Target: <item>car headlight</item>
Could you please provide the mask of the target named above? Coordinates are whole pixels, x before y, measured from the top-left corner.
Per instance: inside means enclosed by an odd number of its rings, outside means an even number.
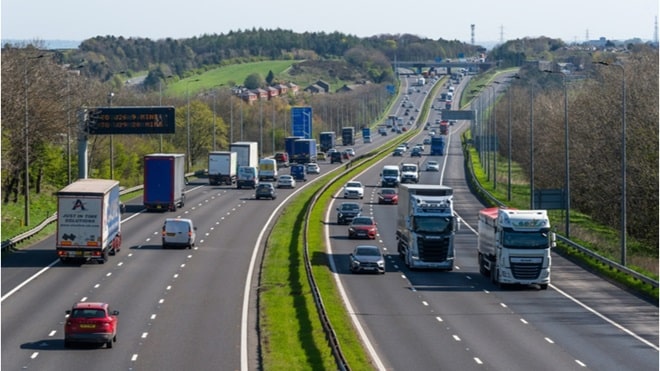
[[[356,230],[352,227],[351,227],[348,229],[350,233],[354,233],[355,231]]]
[[[378,266],[380,267],[384,267],[385,265],[385,264],[384,260],[379,260],[377,263]]]

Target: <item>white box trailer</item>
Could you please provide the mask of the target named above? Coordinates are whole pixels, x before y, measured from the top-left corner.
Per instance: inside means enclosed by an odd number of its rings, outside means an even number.
[[[80,179],[65,187],[57,193],[58,207],[56,241],[56,249],[59,259],[63,262],[86,260],[92,260],[105,263],[109,255],[113,255],[121,249],[121,215],[119,193],[119,182],[114,180],[98,179]]]
[[[231,185],[236,182],[237,162],[237,155],[235,152],[223,151],[211,151],[208,155],[208,170],[209,184],[212,185],[221,185],[219,184]]]

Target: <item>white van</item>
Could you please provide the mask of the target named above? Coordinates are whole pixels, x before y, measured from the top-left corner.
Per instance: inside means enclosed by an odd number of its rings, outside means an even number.
[[[269,158],[265,158],[260,160],[259,165],[259,181],[265,180],[269,180],[276,181],[278,176],[277,164],[277,160]]]
[[[179,218],[167,218],[162,228],[162,248],[164,249],[168,247],[181,247],[190,249],[194,246],[196,238],[196,229],[191,219]]]
[[[239,166],[238,170],[237,179],[237,188],[240,189],[244,187],[248,187],[254,189],[255,189],[258,182],[258,177],[259,171],[257,167],[245,166]]]
[[[401,180],[401,173],[399,167],[395,165],[385,165],[382,170],[380,174],[381,180],[381,187],[397,187]]]

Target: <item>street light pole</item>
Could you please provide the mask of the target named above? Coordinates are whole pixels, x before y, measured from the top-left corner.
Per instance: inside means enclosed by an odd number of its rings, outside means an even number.
[[[618,63],[612,64],[605,62],[593,62],[607,66],[615,66],[621,68],[621,89],[622,115],[621,119],[622,127],[621,138],[622,142],[621,147],[621,190],[622,194],[621,198],[620,217],[620,230],[621,252],[621,265],[626,266],[627,254],[627,171],[627,138],[626,133],[627,129],[626,118],[626,88],[625,69],[623,65]]]
[[[29,202],[29,139],[28,135],[29,131],[29,126],[28,85],[28,78],[27,59],[24,64],[24,79],[25,95],[24,99],[25,109],[24,128],[25,144],[25,161],[24,196],[24,224],[26,227],[29,226],[30,221]]]
[[[215,90],[213,93],[213,105],[212,103],[213,109],[213,151],[217,150],[216,149],[216,101],[217,93]]]
[[[532,210],[535,209],[534,191],[534,176],[535,178],[534,169],[534,109],[533,111],[534,94],[533,85],[530,84],[530,207]]]
[[[39,55],[34,57],[25,57],[24,64],[24,86],[25,94],[24,98],[25,112],[24,121],[25,153],[24,170],[25,174],[24,181],[24,225],[27,227],[30,223],[30,213],[29,208],[30,200],[29,193],[30,189],[29,184],[29,114],[28,95],[29,91],[28,70],[28,61],[31,60],[43,58],[45,55]]]
[[[565,203],[566,223],[565,228],[566,238],[570,238],[570,172],[569,149],[569,136],[568,113],[567,85],[566,74],[562,71],[557,72],[549,70],[543,70],[547,73],[558,73],[562,75],[564,99],[564,118],[565,140]]]
[[[192,82],[199,81],[199,79],[193,79],[195,80],[190,80],[186,82],[186,86],[187,108],[187,117],[186,130],[187,134],[186,159],[186,172],[189,173],[191,166],[191,149],[190,114],[190,103],[189,84]]]
[[[512,172],[511,168],[512,164],[512,134],[511,111],[511,88],[509,88],[508,92],[508,128],[507,132],[508,140],[508,173],[507,196],[507,200],[511,202],[512,182]]]
[[[110,134],[110,179],[114,179],[114,145],[113,136],[114,135]],[[110,92],[108,95],[108,101],[109,107],[112,107],[112,100],[114,96],[114,92]]]

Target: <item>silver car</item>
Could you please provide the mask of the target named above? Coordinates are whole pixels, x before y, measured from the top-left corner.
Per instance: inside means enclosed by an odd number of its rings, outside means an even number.
[[[349,268],[352,273],[365,272],[372,272],[381,274],[385,274],[385,259],[379,247],[371,245],[358,245],[350,255],[350,264]]]

